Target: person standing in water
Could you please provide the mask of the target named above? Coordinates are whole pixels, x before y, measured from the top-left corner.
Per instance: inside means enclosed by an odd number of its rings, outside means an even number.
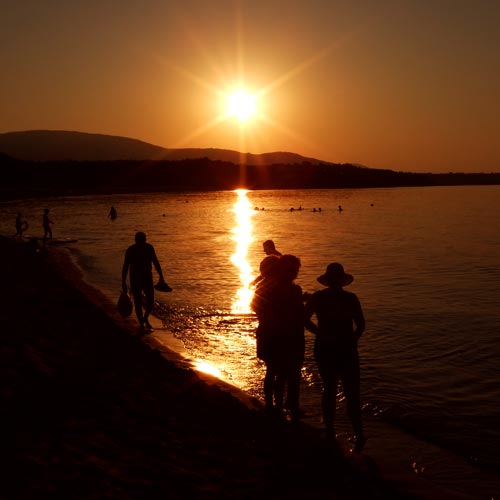
[[[42,224],[44,232],[43,241],[45,245],[47,242],[47,240],[52,241],[52,231],[51,227],[53,223],[49,216],[49,210],[47,207],[44,211],[42,220]]]
[[[135,243],[127,248],[122,269],[122,289],[127,294],[127,275],[130,274],[130,285],[136,314],[141,330],[151,331],[152,327],[149,322],[149,318],[154,306],[154,287],[153,282],[152,267],[154,267],[159,276],[159,286],[165,283],[162,270],[153,246],[146,242],[146,234],[143,232],[137,232],[135,236]],[[143,292],[145,297],[144,304],[142,296]]]
[[[286,406],[290,411],[292,422],[298,422],[300,415],[299,398],[301,375],[301,370],[304,358],[305,345],[304,328],[304,307],[301,287],[294,283],[300,268],[300,259],[292,255],[284,255],[275,262],[270,262],[270,276],[263,279],[257,288],[252,304],[252,308],[256,313],[259,320],[259,334],[264,342],[260,347],[258,356],[265,361],[267,367],[264,383],[265,402],[267,413],[274,413],[281,418],[284,414],[285,403],[284,399],[286,390]]]
[[[16,217],[15,224],[16,230],[15,237],[19,237],[22,238],[23,236],[23,232],[27,230],[28,226],[28,225],[27,221],[23,218],[22,214],[19,212]]]
[[[263,249],[265,254],[268,255],[275,255],[279,257],[283,255],[276,249],[275,244],[272,240],[267,240],[263,242]]]
[[[282,253],[277,250],[273,241],[271,240],[267,240],[263,242],[263,250],[267,257],[271,256],[281,257]],[[264,277],[262,272],[249,284],[252,286],[257,286]],[[262,265],[267,258],[266,256],[261,262],[260,266],[262,267]]]
[[[108,216],[111,220],[112,221],[114,221],[117,217],[117,212],[115,207],[113,206],[111,206]]]
[[[365,329],[365,320],[358,297],[353,293],[346,291],[342,288],[353,282],[353,276],[344,272],[343,266],[339,263],[332,263],[327,266],[326,272],[316,280],[327,287],[314,293],[305,304],[305,327],[315,335],[314,355],[320,374],[323,388],[322,403],[323,421],[329,436],[335,437],[335,417],[337,390],[339,379],[342,383],[347,405],[347,411],[355,436],[354,452],[360,453],[367,441],[363,431],[360,396],[360,367],[357,344]],[[311,321],[312,314],[316,314],[317,324]]]

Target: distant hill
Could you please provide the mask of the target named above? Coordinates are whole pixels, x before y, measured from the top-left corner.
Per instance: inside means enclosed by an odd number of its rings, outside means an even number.
[[[188,159],[207,158],[211,160],[229,162],[237,164],[244,163],[254,165],[291,164],[306,162],[315,164],[326,163],[318,160],[287,152],[273,152],[261,154],[241,153],[237,151],[211,148],[207,149],[199,148],[173,149],[165,148],[134,139],[125,137],[69,131],[33,130],[29,131],[12,132],[0,134],[0,151],[14,158],[30,161],[104,161],[127,160],[168,160],[172,161]]]

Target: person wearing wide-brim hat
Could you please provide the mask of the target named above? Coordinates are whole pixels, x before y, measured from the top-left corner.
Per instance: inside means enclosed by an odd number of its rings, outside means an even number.
[[[312,294],[305,306],[306,328],[315,335],[314,356],[321,376],[323,388],[322,401],[323,420],[328,434],[335,437],[334,427],[337,389],[339,379],[342,383],[347,405],[347,410],[355,436],[354,452],[360,452],[364,446],[366,439],[363,432],[360,396],[360,368],[357,344],[365,328],[365,320],[357,295],[342,288],[349,285],[355,280],[352,275],[345,272],[341,263],[330,263],[325,272],[316,280],[327,287]],[[315,313],[317,320],[317,324],[310,319]]]

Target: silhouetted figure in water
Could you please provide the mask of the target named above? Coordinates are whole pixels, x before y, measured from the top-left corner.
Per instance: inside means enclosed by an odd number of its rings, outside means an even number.
[[[112,222],[113,221],[117,218],[117,211],[115,207],[113,206],[111,206],[108,216]]]
[[[341,205],[338,205],[338,209],[339,213],[343,211],[343,209]]]
[[[273,255],[279,256],[283,255],[276,249],[275,244],[272,240],[267,240],[263,242],[263,249],[266,255]]]
[[[53,225],[53,221],[50,219],[49,214],[49,210],[47,207],[44,211],[42,219],[42,224],[44,232],[43,240],[44,244],[48,241],[52,242],[52,231],[51,226]]]
[[[259,320],[258,335],[259,340],[258,355],[266,364],[266,373],[264,381],[265,405],[268,412],[283,416],[284,407],[285,387],[287,394],[287,400],[286,405],[290,411],[292,421],[297,421],[300,415],[299,396],[301,373],[304,356],[305,345],[303,316],[304,310],[301,287],[294,283],[300,267],[300,261],[297,257],[290,255],[282,255],[275,265],[270,266],[270,272],[262,281],[257,288],[252,303],[252,308],[256,313]]]
[[[264,253],[268,256],[274,255],[275,256],[279,257],[283,254],[276,249],[275,244],[272,240],[267,240],[263,242],[263,249]],[[262,273],[260,273],[253,281],[251,284],[253,286],[257,285],[263,278],[264,277]],[[261,267],[263,263],[265,259],[260,263]]]
[[[22,238],[23,236],[23,232],[27,230],[28,226],[27,222],[23,217],[21,213],[17,213],[15,224],[16,230],[15,237],[19,237]]]
[[[159,276],[159,284],[165,284],[162,270],[153,246],[146,242],[146,234],[143,232],[137,232],[135,236],[135,243],[126,250],[124,262],[122,269],[122,288],[125,293],[127,292],[127,286],[126,281],[128,272],[130,275],[130,283],[136,315],[140,325],[141,330],[151,331],[152,327],[149,321],[149,316],[152,311],[154,304],[154,290],[152,270],[153,265]],[[142,296],[143,292],[145,297],[145,302]]]
[[[335,438],[335,412],[338,381],[341,380],[346,399],[348,415],[355,435],[355,444],[354,451],[360,452],[364,446],[366,439],[363,432],[360,397],[360,367],[357,347],[358,341],[365,329],[365,320],[358,297],[353,293],[345,291],[343,287],[349,285],[354,279],[352,275],[345,273],[342,265],[338,263],[328,264],[326,273],[317,278],[318,282],[328,287],[314,293],[305,305],[305,327],[315,335],[314,356],[321,376],[323,388],[322,401],[323,420],[328,434]],[[312,314],[316,314],[317,324],[311,321]]]
[[[252,303],[252,307],[256,313],[259,321],[258,327],[256,333],[256,337],[257,357],[265,362],[269,351],[268,343],[269,335],[266,326],[266,315],[263,314],[264,310],[261,300],[265,297],[267,289],[272,285],[280,257],[273,255],[268,255],[261,261],[259,269],[260,271],[259,281],[254,294],[254,299]]]

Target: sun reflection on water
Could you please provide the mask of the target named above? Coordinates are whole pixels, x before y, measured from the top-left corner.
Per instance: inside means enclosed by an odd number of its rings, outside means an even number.
[[[221,372],[218,367],[206,361],[199,359],[197,359],[194,364],[195,369],[199,371],[216,377],[221,378]]]
[[[236,242],[236,248],[235,252],[231,257],[231,261],[239,270],[241,285],[237,292],[232,304],[231,313],[236,314],[247,314],[251,313],[250,305],[253,295],[253,290],[249,287],[254,277],[250,265],[247,260],[247,254],[249,246],[253,239],[251,234],[252,230],[251,218],[255,213],[247,197],[248,190],[239,189],[234,192],[239,196],[232,210],[236,216],[236,226],[232,230],[233,235],[232,240]]]

